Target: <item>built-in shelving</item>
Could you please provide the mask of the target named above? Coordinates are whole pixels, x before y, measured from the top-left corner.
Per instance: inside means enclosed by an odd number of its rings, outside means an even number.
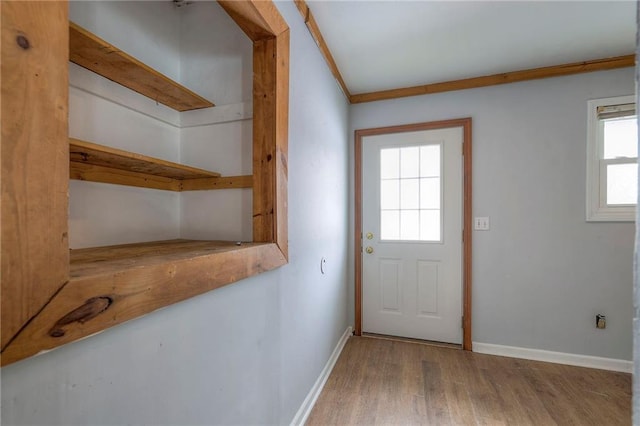
[[[103,40],[75,23],[69,22],[69,60],[104,77],[139,93],[157,102],[179,111],[185,111],[210,107],[214,107],[213,103],[195,93]]]
[[[184,190],[182,183],[186,180],[197,179],[199,183],[203,180],[221,177],[219,173],[213,172],[113,148],[89,142],[71,138],[69,142],[70,166],[70,178],[80,180],[176,191]]]
[[[192,168],[77,140],[68,141],[68,116],[59,112],[68,110],[68,60],[166,105],[176,98],[178,111],[214,106],[205,100],[69,21],[67,2],[13,2],[12,7],[2,7],[2,20],[13,23],[1,26],[3,39],[18,41],[1,50],[3,74],[13,78],[1,80],[3,101],[12,106],[2,115],[3,143],[3,209],[17,214],[2,214],[2,240],[12,243],[2,245],[2,346],[0,362],[3,366],[95,334],[116,325],[199,294],[286,265],[288,256],[287,211],[287,160],[289,75],[289,29],[272,1],[256,0],[220,1],[220,5],[253,42],[253,176],[221,177],[213,172],[196,170],[207,177],[164,176],[154,171],[178,167],[180,174]],[[172,190],[253,188],[253,243],[180,240],[69,250],[68,213],[69,182],[66,167],[70,167],[71,178]],[[33,75],[39,76],[39,85],[32,84]]]
[[[94,276],[102,276],[122,273],[135,268],[149,268],[159,265],[218,254],[257,246],[265,243],[195,240],[178,239],[174,240],[159,241],[70,250],[70,273],[71,279],[84,279]]]

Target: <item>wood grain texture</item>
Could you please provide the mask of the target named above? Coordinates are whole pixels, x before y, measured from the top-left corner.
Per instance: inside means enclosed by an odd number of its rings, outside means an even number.
[[[252,176],[221,177],[218,173],[192,167],[134,153],[75,139],[70,139],[69,149],[70,159],[70,178],[72,179],[173,191],[207,190],[239,188],[251,188],[253,183]]]
[[[354,336],[347,343],[308,419],[306,425],[356,425],[416,424],[437,425],[520,425],[524,426],[557,425],[631,425],[631,378],[629,374],[480,354],[453,349],[418,344]]]
[[[185,179],[189,179],[213,177],[220,177],[219,173],[193,167],[135,153],[77,139],[69,138],[69,151],[70,161],[79,163],[95,165],[110,168],[130,171],[180,180]]]
[[[468,350],[472,350],[472,301],[473,295],[472,276],[473,252],[472,254],[473,240],[473,187],[472,156],[473,152],[472,135],[472,118],[460,119],[459,121],[463,128],[463,240],[463,349]]]
[[[362,335],[362,208],[362,146],[364,137],[377,135],[461,127],[463,131],[463,249],[463,349],[472,350],[472,233],[473,226],[472,205],[472,118],[462,118],[441,121],[356,130],[354,135],[355,149],[354,169],[355,211],[354,215],[355,233],[355,250],[354,254],[355,264],[355,305],[354,334],[358,336]]]
[[[69,22],[69,60],[104,77],[141,94],[157,102],[179,111],[186,111],[214,106],[214,104],[122,51],[83,28],[73,23]]]
[[[279,13],[276,7],[271,1],[257,0],[240,1],[236,0],[217,0],[221,6],[253,42],[276,37],[289,28],[286,22]]]
[[[349,100],[352,104],[377,101],[382,100],[460,90],[538,79],[563,76],[581,73],[614,69],[635,66],[635,54],[616,57],[544,67],[491,75],[416,86],[351,95]]]
[[[95,333],[163,307],[259,273],[273,269],[284,264],[286,260],[275,244],[244,243],[240,246],[227,242],[216,242],[175,240],[171,241],[135,244],[71,251],[71,280],[18,336],[12,344],[2,353],[2,364],[4,365]]]
[[[363,137],[362,130],[356,130],[354,136],[354,213],[354,266],[355,270],[354,283],[354,304],[355,302],[354,312],[355,316],[354,321],[354,333],[357,337],[362,335],[362,256],[363,250],[362,209],[362,139]]]
[[[67,4],[63,2],[2,2],[1,103],[2,136],[1,151],[1,178],[2,182],[1,213],[1,340],[3,349],[25,325],[69,279],[67,219],[68,203],[68,151],[67,147],[68,83],[68,57]]]
[[[304,0],[294,0],[294,2],[299,11],[302,16],[307,27],[318,47],[330,70],[346,97],[350,99],[351,96],[347,86],[331,53],[318,25],[314,18],[310,9]]]
[[[254,241],[265,242],[275,242],[275,222],[274,218],[275,208],[275,169],[276,146],[275,142],[276,132],[276,69],[274,60],[276,53],[276,42],[275,38],[254,41],[253,63],[254,71],[253,100],[254,105],[253,118],[253,135],[254,139],[253,154],[253,235]]]
[[[254,104],[253,135],[258,144],[254,144],[253,157],[253,235],[254,241],[276,242],[286,257],[288,252],[287,246],[288,234],[287,228],[288,144],[288,135],[289,31],[287,30],[276,38],[261,40],[254,43]]]
[[[2,143],[3,189],[26,180],[26,175],[5,173],[6,164],[30,171],[29,178],[37,180],[54,200],[42,196],[35,219],[41,242],[61,238],[62,243],[41,254],[49,261],[64,257],[64,281],[55,293],[49,294],[44,306],[30,318],[3,350],[1,362],[5,365],[101,331],[109,327],[210,290],[287,264],[286,218],[287,214],[286,185],[288,109],[288,48],[289,36],[286,25],[272,2],[250,1],[252,5],[239,7],[240,12],[252,9],[268,28],[277,29],[278,36],[270,35],[266,45],[257,40],[253,50],[264,55],[264,66],[253,67],[256,84],[265,96],[255,100],[254,107],[261,111],[265,129],[253,137],[254,152],[277,151],[277,156],[266,159],[266,167],[261,163],[254,167],[254,172],[276,184],[267,193],[274,210],[269,212],[268,232],[272,240],[258,243],[244,243],[240,246],[228,242],[170,241],[72,251],[71,274],[69,278],[69,253],[66,233],[67,219],[67,190],[69,163],[69,142],[66,130],[68,89],[66,78],[68,21],[64,14],[64,25],[54,29],[47,39],[53,41],[62,34],[63,51],[49,50],[59,62],[53,68],[62,72],[65,78],[60,97],[30,97],[27,101],[18,96],[29,92],[19,85],[15,91],[3,81],[3,139],[5,135],[5,108],[12,96],[25,105],[11,123],[16,129],[26,121],[35,128],[38,140],[51,142],[56,130],[51,124],[60,119],[64,124],[64,133],[54,140],[60,142],[59,153],[65,161],[61,161],[40,146],[28,154],[13,155]],[[179,189],[210,187],[247,187],[252,176],[228,177],[208,177],[180,180]],[[12,5],[34,7],[26,13],[43,32],[49,29],[37,19],[50,23],[53,19],[45,5],[56,4],[66,11],[67,2],[12,2]],[[107,174],[105,165],[90,165],[74,161],[71,168],[77,176]],[[5,193],[2,200],[3,264],[3,306],[11,298],[5,298],[5,236],[19,235],[5,232]],[[141,172],[111,168],[109,173],[121,180],[146,179]],[[48,172],[54,169],[64,175],[64,189],[53,198],[50,184],[59,176]],[[16,74],[28,74],[33,71],[48,71],[49,63],[36,61],[28,64]],[[37,272],[48,278],[55,277],[57,264],[43,264]],[[5,61],[5,5],[3,1],[3,77],[11,61]],[[55,223],[51,227],[52,215],[62,220],[65,232],[60,238]],[[154,185],[165,185],[164,176],[154,176]],[[29,262],[30,251],[21,251],[21,262]],[[29,164],[44,165],[42,171],[28,168]],[[20,119],[31,114],[35,111],[36,121]],[[8,289],[16,284],[19,297],[22,283],[8,283]],[[15,203],[20,209],[26,204],[24,199]],[[6,161],[8,151],[15,163]],[[42,296],[45,288],[38,287],[38,295]],[[11,185],[4,183],[5,176],[11,179]],[[47,114],[38,114],[40,105]],[[64,197],[61,205],[57,205],[58,197]],[[18,308],[12,308],[12,315],[20,312]],[[4,317],[10,310],[2,310],[4,328]],[[32,161],[31,156],[38,157],[39,161]],[[40,39],[41,46],[48,46]]]
[[[174,191],[181,191],[181,181],[175,179],[143,173],[134,172],[118,169],[76,162],[69,162],[69,179],[78,180],[119,185]]]
[[[275,68],[276,75],[275,82],[275,142],[275,186],[274,203],[275,241],[286,259],[288,259],[288,152],[289,104],[289,63],[290,33],[288,29],[276,37]]]
[[[180,183],[180,191],[204,190],[223,189],[246,188],[253,188],[253,175],[245,175],[243,176],[233,176],[214,178],[188,179],[182,180]]]

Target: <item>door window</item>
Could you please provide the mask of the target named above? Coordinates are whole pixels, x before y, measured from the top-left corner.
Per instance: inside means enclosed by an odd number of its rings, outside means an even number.
[[[440,143],[398,148],[381,148],[380,153],[380,233],[381,241],[411,241],[442,242],[442,211],[441,207],[442,187],[441,171],[442,167],[442,147]]]

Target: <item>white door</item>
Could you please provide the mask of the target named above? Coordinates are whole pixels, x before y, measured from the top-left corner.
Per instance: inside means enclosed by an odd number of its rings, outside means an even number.
[[[363,332],[382,334],[460,344],[462,340],[462,257],[463,167],[462,155],[463,127],[450,128],[369,136],[362,139],[362,240],[363,251],[362,286]]]

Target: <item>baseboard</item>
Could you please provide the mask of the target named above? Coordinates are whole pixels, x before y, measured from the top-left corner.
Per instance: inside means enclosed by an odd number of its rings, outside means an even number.
[[[473,342],[473,351],[479,353],[517,358],[540,361],[584,367],[628,373],[632,373],[633,369],[633,361],[566,353],[518,347],[508,346],[476,342]]]
[[[347,341],[352,334],[352,327],[349,325],[340,339],[322,371],[303,402],[298,411],[291,422],[291,426],[299,426],[304,425],[312,410],[318,398],[342,351]]]

